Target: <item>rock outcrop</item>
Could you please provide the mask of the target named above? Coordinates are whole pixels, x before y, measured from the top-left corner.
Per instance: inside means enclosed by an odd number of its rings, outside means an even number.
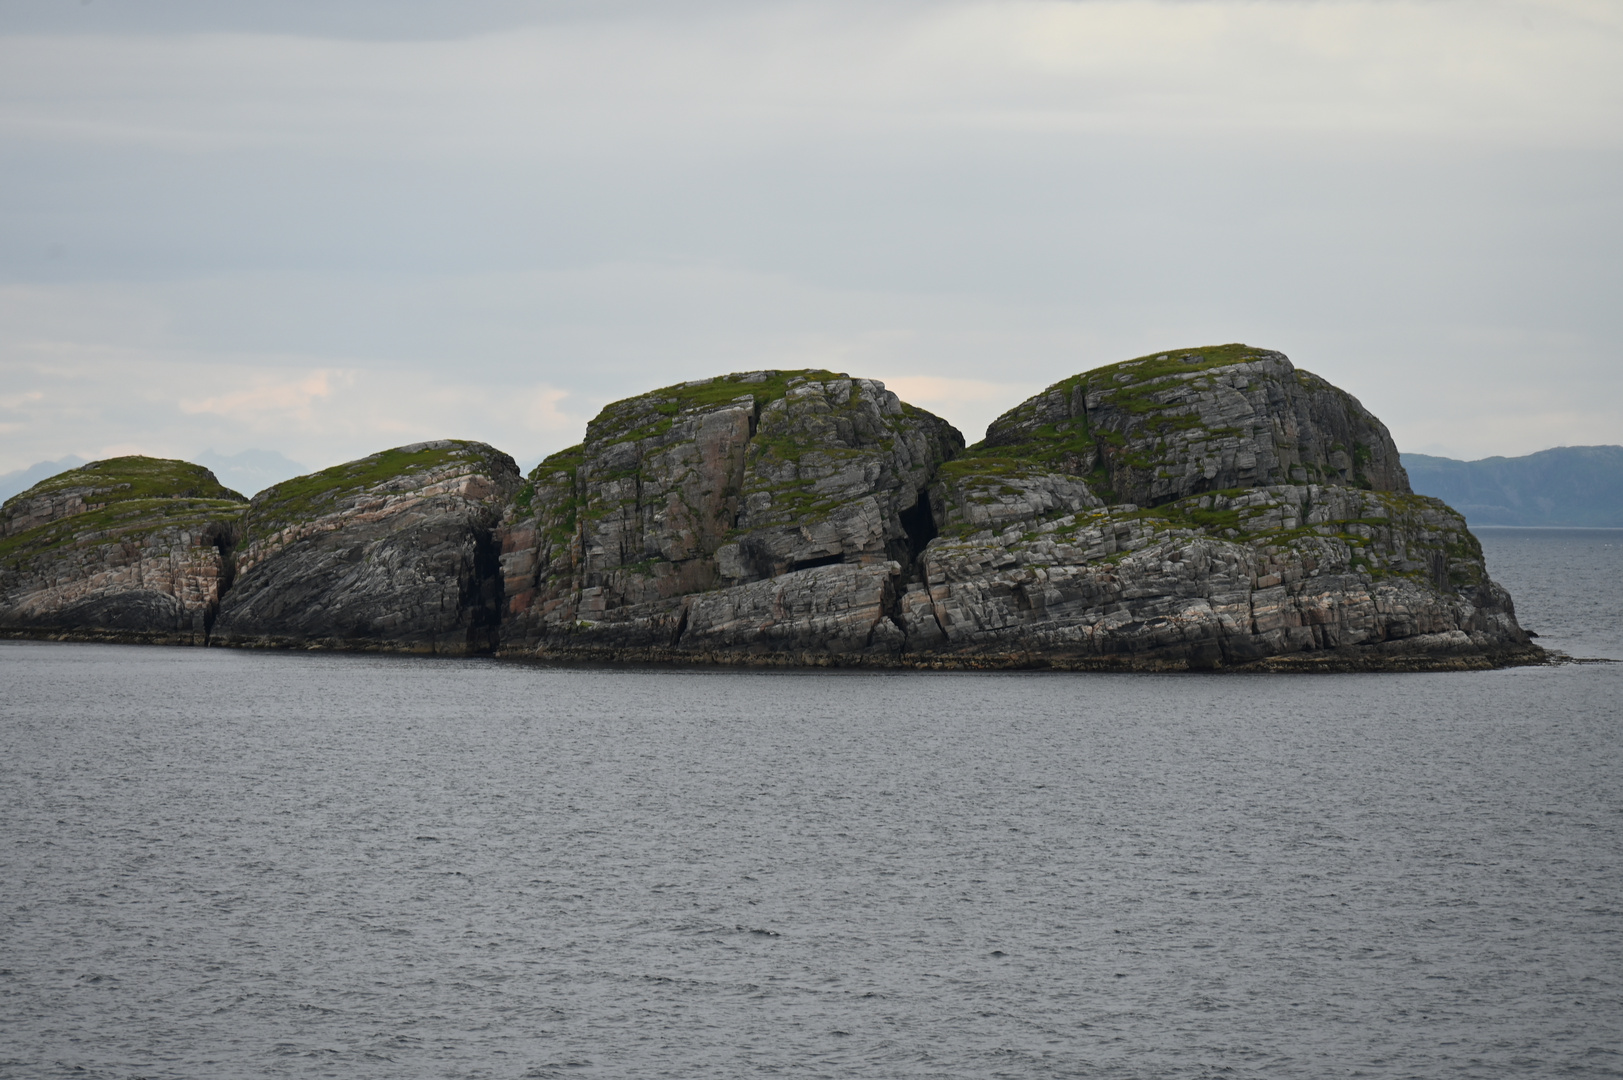
[[[216,644],[464,654],[494,650],[501,603],[497,549],[492,530],[522,479],[511,457],[482,443],[445,440],[401,447],[279,484],[256,495],[245,514],[233,585],[222,601],[211,639]]]
[[[1285,483],[1346,485],[1407,492],[1409,485],[1388,432],[1355,398],[1312,374],[1296,369],[1284,354],[1239,344],[1163,353],[1102,368],[1066,379],[998,418],[989,428],[983,446],[1009,456],[1049,462],[1088,479],[1109,502],[1149,505],[1207,491]]]
[[[134,456],[94,462],[51,477],[7,501],[0,510],[0,634],[97,640],[199,644],[205,640],[221,594],[231,583],[232,558],[246,501],[239,493],[223,487],[208,469],[181,461]]]
[[[760,371],[682,384],[612,404],[588,425],[586,442],[538,465],[501,526],[506,605],[501,650],[507,655],[651,655],[660,649],[852,652],[888,647],[895,626],[881,627],[897,586],[935,532],[925,492],[937,466],[964,445],[958,432],[938,417],[904,404],[879,382],[821,371]]]
[[[505,655],[574,659],[933,666],[1165,669],[1227,667],[1407,668],[1470,667],[1537,659],[1505,592],[1488,578],[1477,542],[1447,505],[1411,493],[1389,433],[1354,398],[1270,351],[1232,345],[1156,354],[1071,377],[1003,415],[970,451],[943,421],[902,404],[878,383],[820,372],[756,372],[677,386],[612,405],[589,426],[586,443],[538,466],[500,527],[507,606],[500,647]]]

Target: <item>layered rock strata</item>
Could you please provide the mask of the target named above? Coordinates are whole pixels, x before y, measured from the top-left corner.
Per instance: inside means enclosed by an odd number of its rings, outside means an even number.
[[[1517,624],[1509,595],[1487,576],[1480,548],[1460,517],[1439,501],[1410,494],[1310,485],[1278,485],[1253,490],[1212,493],[1142,510],[1130,504],[1059,516],[943,539],[926,554],[925,582],[904,595],[903,630],[933,656],[1016,665],[1045,658],[1059,667],[1330,666],[1344,668],[1471,667],[1538,656]]]
[[[193,644],[204,643],[221,595],[231,582],[233,554],[246,501],[240,494],[223,487],[209,470],[181,461],[134,456],[99,461],[59,474],[8,500],[0,510],[0,634],[74,639]]]
[[[926,491],[937,466],[964,445],[958,432],[938,417],[904,404],[879,382],[824,371],[773,371],[737,374],[670,387],[612,405],[589,424],[584,444],[550,458],[535,469],[501,527],[506,606],[501,651],[511,655],[637,655],[659,649],[862,652],[890,631],[875,628],[934,531]]]
[[[898,402],[879,384],[824,372],[757,372],[673,387],[611,406],[590,425],[586,443],[538,466],[500,527],[507,605],[501,644],[504,655],[577,659],[928,666],[1166,669],[1223,667],[1416,668],[1474,667],[1539,659],[1461,518],[1442,503],[1411,494],[1389,433],[1358,401],[1274,352],[1233,345],[1156,354],[1074,376],[1004,414],[968,452],[943,421]]]
[[[242,542],[236,551],[236,579],[222,601],[210,641],[221,645],[326,648],[456,654],[491,652],[495,648],[502,601],[494,527],[522,479],[511,457],[482,443],[444,440],[400,447],[279,484],[256,495],[244,515]]]

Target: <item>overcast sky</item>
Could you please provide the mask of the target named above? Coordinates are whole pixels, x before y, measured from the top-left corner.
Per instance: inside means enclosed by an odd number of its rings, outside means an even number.
[[[559,2],[0,0],[0,472],[60,457],[275,450],[315,468],[425,437],[483,438],[528,464],[581,438],[586,420],[610,400],[681,380],[760,367],[822,366],[874,377],[978,439],[994,415],[1065,375],[1154,350],[1235,340],[1276,349],[1352,392],[1390,425],[1401,449],[1473,457],[1623,439],[1623,6],[1613,0],[1213,2]]]

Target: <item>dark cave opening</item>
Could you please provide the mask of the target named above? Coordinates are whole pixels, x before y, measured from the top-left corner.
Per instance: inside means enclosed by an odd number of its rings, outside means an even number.
[[[933,513],[927,491],[921,489],[917,494],[916,500],[913,506],[900,512],[899,519],[907,537],[908,554],[915,560],[920,556],[930,541],[938,536],[939,532]]]
[[[835,554],[792,562],[789,566],[787,572],[793,572],[818,567],[838,564],[845,561],[843,554]]]
[[[473,534],[474,545],[471,574],[465,576],[462,583],[462,605],[466,615],[468,650],[475,653],[494,653],[499,645],[501,615],[504,604],[504,584],[501,572],[500,545],[490,529],[476,529]]]

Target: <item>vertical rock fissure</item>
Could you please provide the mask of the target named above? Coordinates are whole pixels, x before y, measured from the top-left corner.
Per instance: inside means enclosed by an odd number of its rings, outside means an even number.
[[[500,561],[500,546],[490,528],[478,528],[473,531],[473,554],[471,572],[462,601],[467,627],[467,652],[472,653],[495,653],[499,647],[501,617],[505,596],[505,590]]]
[[[899,514],[900,522],[907,537],[909,558],[916,562],[930,541],[939,535],[939,530],[934,518],[927,487],[919,490],[913,505]]]
[[[880,626],[888,619],[894,627],[899,628],[903,625],[902,613],[897,578],[893,575],[885,580],[881,588],[878,616],[869,629],[865,645],[871,649],[876,645]]]
[[[204,629],[203,644],[206,648],[210,643],[215,622],[217,618],[222,600],[233,584],[236,576],[235,549],[239,537],[236,529],[227,528],[216,531],[212,543],[220,558],[220,569],[214,598],[205,608],[203,614]]]
[[[929,483],[934,481],[934,469],[925,486],[918,489],[913,505],[899,512],[898,516],[904,535],[901,543],[890,545],[892,557],[901,564],[902,570],[897,586],[901,590],[919,579],[922,555],[930,542],[939,535],[929,496]]]
[[[912,556],[911,565],[904,576],[903,588],[908,580],[916,576],[930,602],[929,609],[944,642],[949,641],[941,614],[935,601],[924,554],[929,542],[940,535],[929,493],[937,481],[941,465],[940,461],[932,467],[923,487],[919,491],[918,500],[911,512],[916,514],[921,503],[929,534],[918,545],[917,550]],[[908,536],[910,547],[915,543],[913,534],[909,531]],[[907,531],[907,522],[904,518],[903,527]]]

